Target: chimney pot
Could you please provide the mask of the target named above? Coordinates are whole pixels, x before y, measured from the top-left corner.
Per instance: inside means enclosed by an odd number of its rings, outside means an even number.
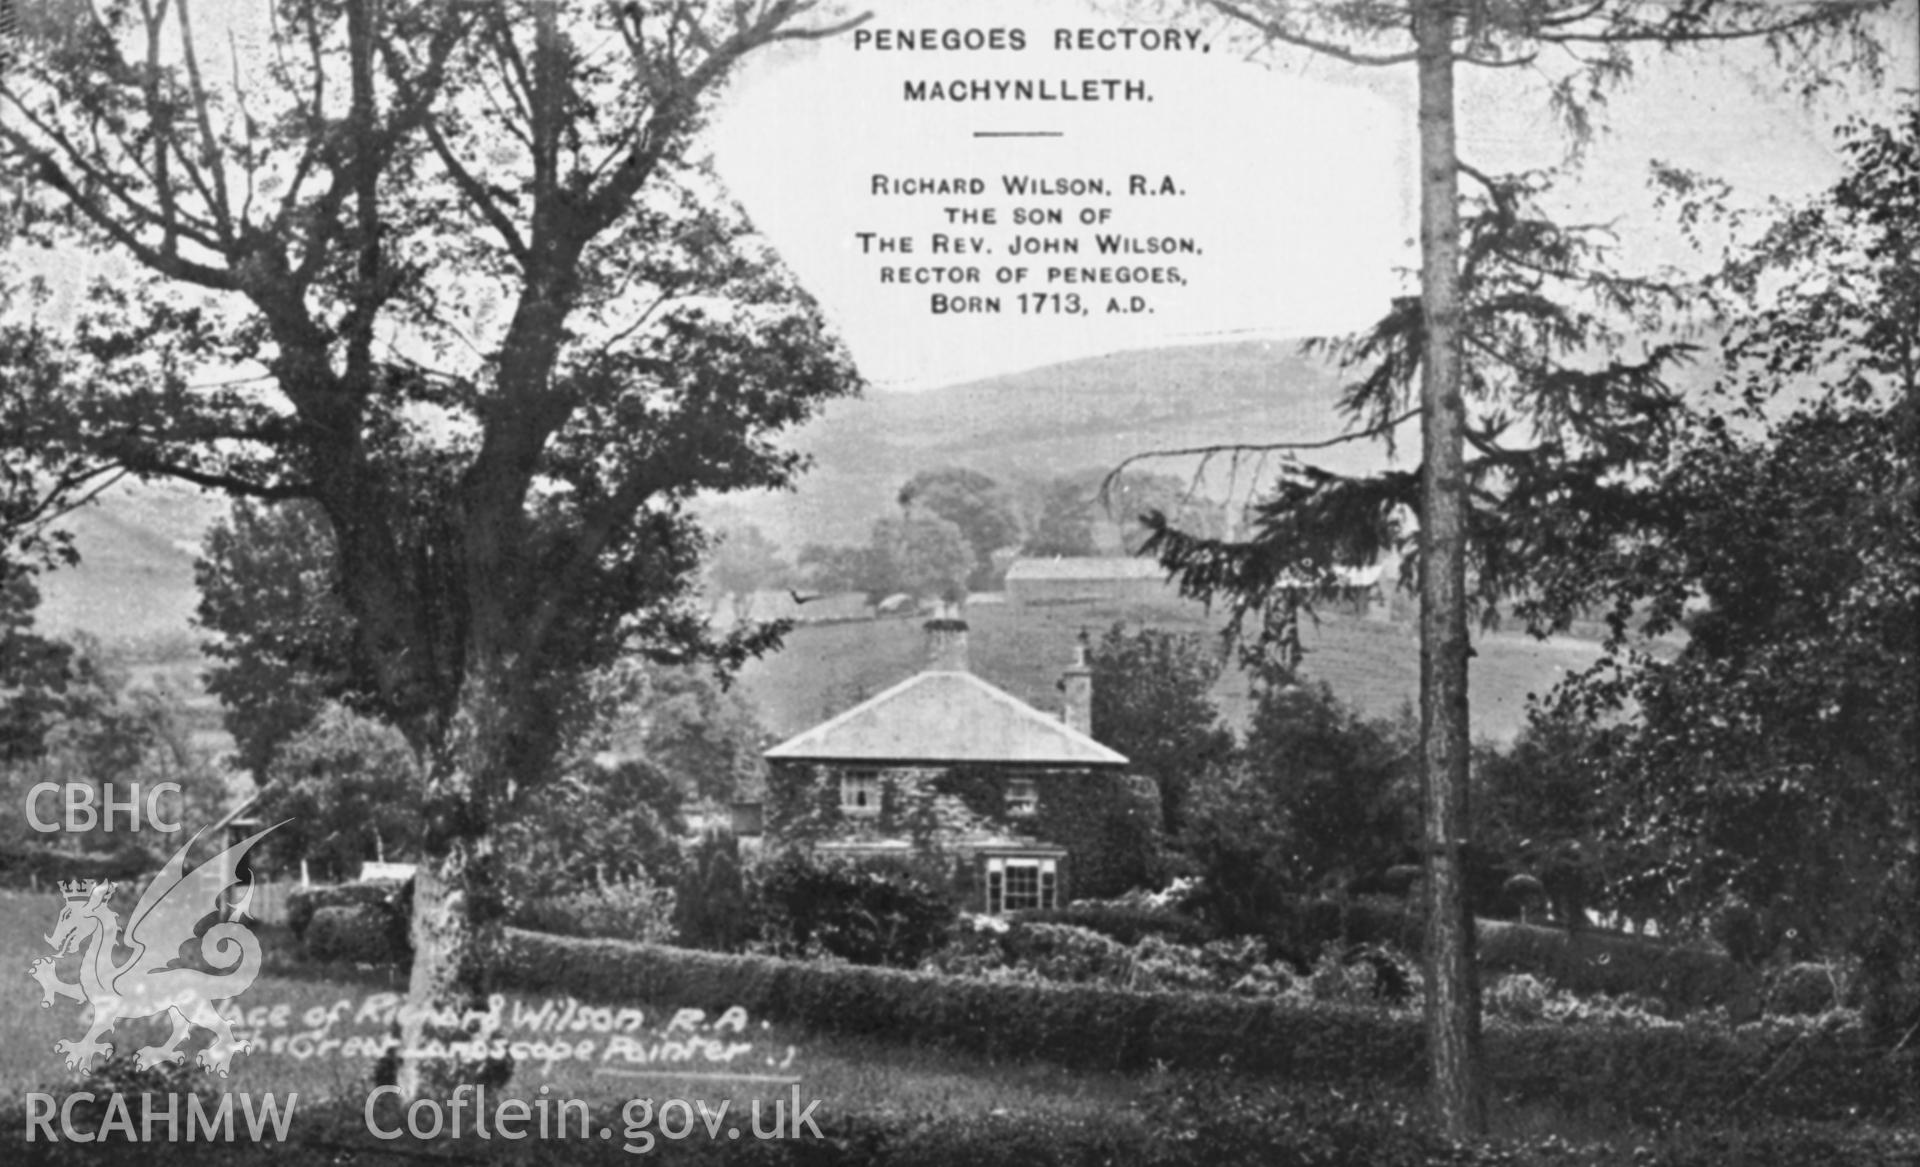
[[[1076,641],[1073,662],[1064,673],[1060,685],[1063,692],[1063,718],[1068,727],[1091,737],[1092,672],[1088,660],[1088,639],[1084,629]]]
[[[927,646],[927,671],[968,672],[967,647],[968,625],[952,607],[943,607],[939,613],[924,624]]]

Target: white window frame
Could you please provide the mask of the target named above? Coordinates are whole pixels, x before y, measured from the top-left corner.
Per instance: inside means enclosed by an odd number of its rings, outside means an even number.
[[[1005,808],[1007,815],[1015,817],[1030,817],[1036,814],[1039,794],[1039,783],[1037,778],[1030,774],[1010,776],[1005,787]]]
[[[1059,903],[1058,884],[1058,860],[1050,857],[997,857],[986,860],[985,908],[988,915],[1002,915],[1008,912],[1031,908],[1040,909],[1057,907]],[[1010,905],[1007,901],[1008,875],[1015,870],[1033,873],[1034,883],[1032,902]]]
[[[839,804],[842,814],[851,817],[873,817],[880,813],[882,797],[882,784],[880,771],[870,769],[850,769],[842,771],[839,777]],[[863,791],[868,795],[865,802],[859,801],[858,794]]]

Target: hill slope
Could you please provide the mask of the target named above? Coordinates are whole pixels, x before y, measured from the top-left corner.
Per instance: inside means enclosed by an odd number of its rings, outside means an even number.
[[[918,470],[950,465],[970,466],[1009,482],[1112,466],[1132,453],[1253,436],[1313,440],[1337,433],[1335,378],[1277,342],[1238,342],[1101,356],[920,393],[886,393],[836,403],[790,439],[815,462],[794,493],[748,495],[710,501],[704,509],[720,522],[755,522],[790,555],[805,541],[862,543],[873,519],[893,511],[897,489]],[[194,605],[191,564],[203,531],[227,510],[225,499],[186,486],[123,484],[72,519],[84,560],[80,568],[44,578],[44,626],[63,632],[84,630],[109,640],[143,639],[184,631]],[[1358,446],[1340,456],[1357,459],[1378,456]]]
[[[780,653],[743,668],[739,683],[769,732],[784,740],[905,679],[925,665],[924,637],[917,619],[882,620],[798,627]],[[1061,700],[1056,685],[1082,628],[1096,638],[1116,621],[1212,636],[1222,623],[1196,604],[1175,601],[1164,604],[975,605],[968,608],[970,670],[1042,711],[1058,712]],[[1392,718],[1418,696],[1418,644],[1413,626],[1329,615],[1304,631],[1306,675],[1326,682],[1340,698],[1372,717]],[[1525,723],[1527,694],[1545,692],[1570,670],[1584,668],[1598,656],[1595,644],[1572,640],[1537,641],[1515,633],[1479,634],[1471,664],[1472,724],[1474,736],[1509,741]],[[1214,698],[1230,724],[1243,729],[1251,711],[1245,676],[1228,668],[1215,689]]]
[[[707,508],[716,521],[755,521],[790,554],[805,541],[860,542],[874,517],[893,511],[897,488],[918,469],[966,465],[1011,482],[1111,466],[1133,453],[1235,439],[1318,440],[1339,432],[1336,377],[1276,342],[1241,342],[1108,355],[916,394],[880,394],[836,404],[793,438],[816,462],[795,493],[722,500]],[[125,485],[74,517],[83,566],[44,577],[41,624],[56,633],[85,631],[128,648],[190,650],[195,592],[191,567],[203,532],[226,510],[226,500],[181,485]],[[778,656],[751,666],[742,681],[771,729],[789,735],[909,674],[919,665],[920,635],[916,622],[883,622],[801,628]],[[1081,626],[1098,633],[1116,619],[1211,632],[1218,624],[1196,605],[1178,604],[1143,611],[1087,606],[1021,610],[983,606],[972,612],[980,674],[1043,709],[1057,705],[1053,684]],[[1370,713],[1388,717],[1417,692],[1417,651],[1410,628],[1329,617],[1319,630],[1308,630],[1309,672]],[[1505,738],[1522,722],[1524,697],[1592,656],[1588,646],[1555,647],[1512,636],[1483,637],[1473,675],[1475,732]],[[1379,458],[1377,447],[1357,446],[1333,451],[1328,462],[1351,470]],[[1238,722],[1245,713],[1244,685],[1235,675],[1222,682],[1221,704]]]
[[[976,469],[1008,483],[1041,480],[1082,470],[1111,468],[1133,454],[1234,440],[1321,440],[1340,432],[1335,374],[1277,342],[1237,342],[1106,355],[924,392],[880,394],[834,404],[795,435],[793,445],[813,456],[814,464],[793,494],[739,496],[715,504],[711,511],[722,522],[751,522],[791,553],[805,542],[862,543],[872,519],[892,511],[898,488],[917,471],[955,465]],[[1330,452],[1323,462],[1344,470],[1378,462],[1380,450],[1363,444]]]

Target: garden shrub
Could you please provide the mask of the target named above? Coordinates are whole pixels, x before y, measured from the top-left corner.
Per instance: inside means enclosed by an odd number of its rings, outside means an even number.
[[[395,916],[383,906],[376,903],[322,907],[314,911],[304,930],[304,943],[308,957],[313,960],[380,964],[403,960],[407,951],[403,938],[395,935]]]
[[[1024,923],[1006,930],[1001,945],[1009,960],[1047,981],[1060,983],[1114,982],[1125,978],[1134,961],[1129,948],[1098,932],[1066,924]]]
[[[1482,920],[1477,931],[1478,963],[1485,973],[1527,972],[1578,994],[1638,994],[1656,996],[1676,1007],[1689,1008],[1733,1004],[1752,998],[1758,986],[1753,973],[1716,952],[1689,945],[1672,945],[1649,939]]]
[[[566,893],[518,902],[509,917],[514,926],[565,936],[656,942],[671,941],[674,931],[675,890],[659,887],[643,875],[616,882],[607,882]]]
[[[392,880],[366,880],[336,885],[313,885],[295,889],[287,896],[286,924],[295,936],[304,939],[310,921],[321,908],[369,906],[382,908],[398,918],[402,925],[411,915],[412,881]]]
[[[1031,830],[1038,837],[1066,848],[1072,857],[1067,887],[1074,896],[1100,898],[1159,884],[1163,868],[1160,794],[1152,780],[1139,774],[1089,773],[1058,774],[1039,784],[1039,798]]]
[[[740,851],[738,840],[729,830],[709,831],[691,848],[675,890],[674,923],[678,943],[687,947],[726,952],[739,951],[760,934],[759,906]]]
[[[1212,938],[1210,929],[1199,920],[1168,909],[1104,901],[1083,901],[1052,909],[1028,909],[1010,914],[1012,919],[1028,923],[1068,924],[1101,933],[1126,946],[1136,945],[1146,936],[1159,936],[1181,944],[1200,945]]]
[[[910,862],[870,860],[857,863],[824,858],[803,849],[793,849],[776,858],[762,873],[760,884],[767,943],[778,952],[800,955],[822,952],[856,964],[910,967],[918,965],[942,944],[959,913],[949,894]]]
[[[955,927],[947,943],[923,964],[925,971],[1034,983],[1095,984],[1131,989],[1213,991],[1252,995],[1274,995],[1294,990],[1297,982],[1287,967],[1270,961],[1266,944],[1248,937],[1197,945],[1180,944],[1150,933],[1130,948],[1098,932],[1070,925],[967,915]]]

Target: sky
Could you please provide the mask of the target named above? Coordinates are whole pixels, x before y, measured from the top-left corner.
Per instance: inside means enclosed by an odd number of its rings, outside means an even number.
[[[1414,104],[1411,67],[1353,70],[1320,57],[1277,61],[1220,26],[1129,18],[1127,5],[1086,0],[1028,0],[1020,4],[878,0],[865,33],[783,48],[744,67],[725,96],[709,138],[719,173],[833,319],[875,389],[918,390],[1115,350],[1244,338],[1292,338],[1358,329],[1378,317],[1416,259]],[[1751,201],[1808,196],[1840,173],[1831,124],[1846,113],[1891,102],[1893,89],[1807,108],[1784,89],[1764,53],[1748,51],[1655,55],[1608,105],[1599,134],[1562,190],[1571,217],[1617,224],[1625,257],[1637,266],[1693,262],[1670,221],[1653,211],[1645,179],[1653,158],[1718,176]],[[1526,70],[1461,70],[1459,101],[1461,157],[1488,172],[1557,165],[1569,142],[1547,112],[1542,76]],[[1139,80],[1151,101],[908,101],[907,82],[1020,78],[1072,86],[1106,78]],[[1043,283],[1040,267],[1053,264],[1177,267],[1184,283],[1149,289]],[[900,31],[1024,32],[1024,50],[898,48]],[[1090,236],[1109,232],[1192,240],[1199,254],[1089,258]],[[1021,199],[999,189],[1008,174],[1102,178],[1106,196]],[[1032,257],[1025,281],[999,282],[1014,235],[1078,236],[1080,255]],[[875,175],[980,178],[983,196],[874,194]],[[882,284],[881,267],[977,267],[978,280],[947,286]],[[1131,30],[1136,48],[1056,50],[1056,29]],[[1888,30],[1899,50],[1890,75],[1913,85],[1917,6],[1907,6]],[[1088,292],[1082,317],[1020,310],[1020,292]],[[998,313],[934,313],[934,295],[998,297]],[[1180,195],[1148,198],[1120,194],[1129,175],[1172,176]],[[1009,222],[1015,210],[1051,206],[1066,213],[1067,226],[1035,232]],[[981,257],[928,256],[935,232],[981,242]],[[1109,296],[1145,291],[1152,313],[1105,313]],[[950,209],[992,208],[998,221],[955,228],[943,223]],[[913,238],[914,255],[877,255],[878,238]],[[1108,214],[1106,224],[1075,225],[1079,213]],[[1138,47],[1153,38],[1182,48]]]
[[[1356,69],[1320,57],[1252,51],[1243,31],[1189,15],[1155,21],[1152,10],[1184,12],[1173,0],[878,0],[845,8],[873,15],[855,34],[780,46],[751,55],[722,94],[706,140],[719,174],[835,323],[874,390],[918,390],[1128,349],[1240,339],[1288,339],[1358,330],[1378,318],[1416,261],[1414,108],[1412,68]],[[1794,99],[1760,50],[1655,54],[1613,99],[1581,167],[1562,183],[1570,218],[1617,223],[1626,257],[1637,266],[1691,261],[1670,219],[1653,211],[1644,180],[1655,158],[1727,179],[1744,200],[1805,197],[1831,182],[1841,169],[1831,125],[1846,113],[1890,106],[1898,84],[1920,85],[1920,0],[1907,0],[1887,26],[1885,40],[1897,48],[1884,89],[1809,109]],[[1460,155],[1488,173],[1561,163],[1569,140],[1547,113],[1542,78],[1527,70],[1460,70]],[[1151,101],[908,101],[906,83],[1024,79],[1056,87],[1109,79],[1138,81]],[[1009,197],[1000,187],[1006,176],[1097,178],[1108,193],[1089,197]],[[1055,265],[1149,271],[1179,279],[1159,286],[1063,284],[1043,277]],[[988,188],[980,197],[874,194],[874,178],[975,178]],[[264,36],[256,5],[201,4],[212,33],[236,33],[243,47]],[[1195,253],[1166,256],[1092,256],[1095,235],[1190,242]],[[900,48],[901,34],[930,32],[1024,40],[1025,48]],[[952,285],[881,283],[882,268],[977,268],[977,279]],[[1006,253],[1016,235],[1071,237],[1083,253],[1018,261]],[[934,296],[998,299],[998,313],[934,313]],[[935,232],[978,243],[986,253],[964,258],[928,255]],[[1129,174],[1176,185],[1179,195],[1132,198],[1123,192]],[[1068,223],[1035,231],[1010,221],[1026,210],[1058,210]],[[946,225],[948,210],[992,211],[998,222]],[[878,254],[880,237],[913,239],[914,255]],[[64,288],[100,265],[57,263]],[[1090,48],[1056,49],[1058,29],[1088,37]],[[1084,314],[1060,316],[1057,295],[1078,294]],[[1028,266],[1027,278],[1002,284],[996,276],[1003,266]],[[1128,30],[1135,47],[1099,47]],[[208,34],[216,58],[226,38]]]

